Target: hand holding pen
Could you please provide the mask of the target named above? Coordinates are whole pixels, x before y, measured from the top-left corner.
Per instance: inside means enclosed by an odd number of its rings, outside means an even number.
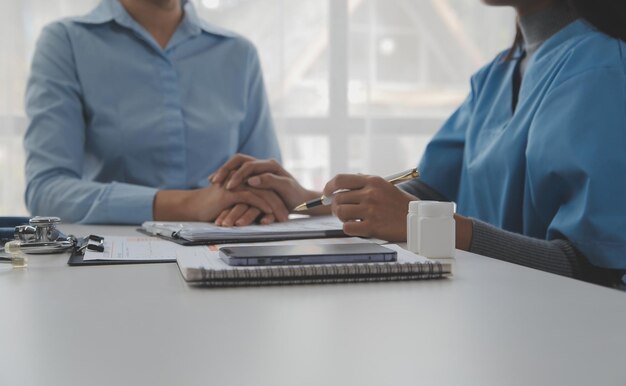
[[[301,204],[295,207],[294,211],[301,211],[309,209],[322,205],[330,205],[333,199],[336,194],[346,192],[350,189],[340,189],[328,195],[323,195],[318,198]],[[408,170],[385,177],[386,181],[394,185],[403,182],[419,177],[419,171],[415,168],[413,168]]]
[[[393,185],[403,180],[413,179],[412,174],[407,172],[408,175],[404,178],[397,180],[390,176],[389,181],[377,176],[341,174],[335,177],[326,184],[323,194],[327,196],[335,194],[332,200],[331,209],[333,214],[344,223],[343,230],[346,234],[353,236],[370,237],[391,241],[406,241],[406,219],[409,202],[418,199]]]

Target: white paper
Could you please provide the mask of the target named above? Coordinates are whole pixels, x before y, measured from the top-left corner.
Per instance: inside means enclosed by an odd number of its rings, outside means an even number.
[[[187,247],[168,241],[152,237],[134,237],[104,236],[104,252],[99,252],[86,249],[83,259],[84,261],[97,260],[109,260],[113,261],[134,260],[142,261],[163,260],[168,260],[175,261],[177,256],[180,251],[188,250],[190,251],[197,248],[202,248],[206,249],[206,247]]]

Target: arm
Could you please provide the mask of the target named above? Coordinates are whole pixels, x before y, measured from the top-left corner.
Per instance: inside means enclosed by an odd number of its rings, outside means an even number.
[[[471,243],[467,251],[509,262],[534,268],[569,277],[581,277],[584,259],[567,240],[541,240],[506,231],[477,220],[472,220],[472,234]]]
[[[458,188],[460,182],[467,125],[473,113],[476,88],[472,79],[470,93],[464,102],[444,124],[428,144],[420,162],[418,168],[421,174],[419,182],[411,182],[402,188],[410,193],[425,194],[432,196],[444,201],[456,201]]]
[[[549,91],[538,110],[528,135],[527,158],[527,184],[529,188],[529,199],[527,204],[545,225],[538,230],[531,228],[525,233],[541,232],[540,237],[550,240],[568,240],[593,266],[621,270],[626,269],[626,235],[623,227],[626,216],[626,201],[621,198],[626,196],[626,185],[623,181],[626,170],[626,158],[623,153],[626,142],[626,97],[624,89],[626,83],[623,67],[603,67],[589,70],[558,80],[558,84]]]
[[[56,215],[69,222],[100,223],[138,223],[152,217],[152,202],[156,192],[154,188],[118,183],[106,184],[83,180],[83,166],[85,158],[85,142],[86,130],[81,87],[76,70],[70,39],[64,26],[57,22],[45,28],[38,42],[32,65],[26,96],[26,109],[30,122],[25,135],[24,142],[26,153],[26,202],[29,209],[34,215]]]
[[[441,194],[433,189],[420,179],[413,179],[397,186],[404,191],[422,200],[427,201],[447,201],[447,199]]]
[[[545,240],[534,238],[503,230],[477,220],[470,220],[472,228],[471,244],[468,249],[471,252],[501,260],[556,274],[607,286],[617,286],[621,284],[622,278],[626,271],[599,268],[590,264],[588,259],[568,240],[563,239]]]
[[[261,67],[256,49],[250,44],[248,55],[248,64],[246,77],[247,81],[245,117],[240,126],[240,137],[238,152],[260,159],[274,159],[280,162],[281,158],[280,150],[275,132],[272,118],[263,79]]]

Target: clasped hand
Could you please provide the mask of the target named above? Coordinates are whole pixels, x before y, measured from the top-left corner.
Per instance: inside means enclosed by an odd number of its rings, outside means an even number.
[[[242,185],[228,190],[221,184],[217,183],[204,188],[189,190],[164,190],[157,192],[154,201],[153,216],[155,220],[164,221],[197,221],[206,222],[215,221],[220,213],[226,210],[238,216],[237,225],[246,225],[254,221],[260,214],[264,215],[263,221],[267,223],[275,221],[285,221],[288,216],[288,211],[283,201],[275,192],[265,189],[260,189]],[[246,208],[242,212],[241,208]]]

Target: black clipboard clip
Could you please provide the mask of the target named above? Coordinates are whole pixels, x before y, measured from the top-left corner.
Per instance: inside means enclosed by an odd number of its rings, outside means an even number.
[[[76,248],[75,252],[83,255],[86,250],[97,252],[104,252],[104,237],[98,236],[92,234],[82,239],[81,245]]]

